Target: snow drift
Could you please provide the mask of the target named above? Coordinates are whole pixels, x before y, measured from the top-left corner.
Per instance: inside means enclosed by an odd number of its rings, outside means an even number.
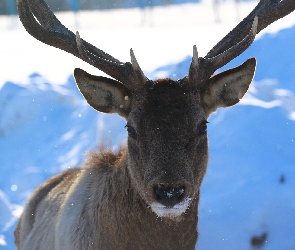
[[[210,160],[209,167],[202,188],[199,218],[199,229],[200,233],[198,249],[245,249],[251,249],[251,239],[263,236],[264,249],[295,249],[295,211],[295,85],[294,81],[295,63],[295,52],[292,48],[294,43],[295,27],[281,31],[275,35],[266,35],[254,42],[250,49],[225,67],[237,66],[249,57],[254,56],[258,58],[258,67],[254,83],[246,96],[240,104],[234,107],[220,110],[209,119]],[[87,105],[78,91],[71,75],[65,84],[61,85],[52,84],[37,73],[30,75],[27,84],[7,82],[0,91],[0,156],[1,168],[0,191],[0,248],[13,249],[13,232],[17,218],[26,199],[33,189],[52,175],[66,168],[79,166],[87,150],[95,148],[99,142],[103,141],[108,145],[117,145],[124,142],[126,134],[124,129],[125,121],[117,116],[99,114]],[[153,78],[163,72],[173,78],[183,77],[187,72],[191,57],[177,64],[167,65],[148,74]]]

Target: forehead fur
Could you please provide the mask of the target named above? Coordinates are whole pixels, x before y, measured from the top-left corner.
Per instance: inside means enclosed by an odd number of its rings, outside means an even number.
[[[154,110],[162,111],[164,112],[168,110],[173,110],[173,112],[185,112],[189,109],[192,102],[192,91],[186,85],[179,81],[175,81],[166,77],[165,79],[161,79],[154,82],[153,86],[147,88],[147,97],[148,105]]]

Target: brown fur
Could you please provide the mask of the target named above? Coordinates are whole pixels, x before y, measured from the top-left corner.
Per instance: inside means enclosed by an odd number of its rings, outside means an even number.
[[[96,78],[81,70],[75,70],[75,77],[80,90],[89,103],[99,111],[117,112],[127,120],[128,139],[127,145],[116,154],[103,149],[96,153],[90,153],[81,169],[71,169],[51,178],[35,190],[27,202],[15,232],[15,242],[19,250],[60,249],[76,250],[81,249],[97,250],[130,249],[138,250],[163,249],[195,249],[197,238],[198,206],[201,184],[206,171],[208,160],[208,141],[206,131],[206,118],[219,107],[226,107],[242,97],[247,89],[253,77],[255,62],[251,59],[249,62],[232,71],[211,79],[206,90],[191,86],[186,77],[180,81],[165,79],[154,82],[149,81],[131,89],[122,84],[114,84],[114,80],[102,82],[105,78]]]
[[[73,233],[73,238],[69,240],[75,243],[75,249],[194,249],[195,243],[197,236],[196,228],[197,218],[196,207],[192,207],[188,213],[184,215],[185,219],[178,222],[156,216],[133,188],[124,159],[126,159],[126,149],[122,149],[116,155],[106,150],[98,153],[93,152],[88,155],[85,165],[83,169],[70,169],[58,175],[51,178],[35,190],[26,207],[32,208],[25,211],[20,220],[15,231],[15,242],[18,249],[44,249],[43,241],[48,235],[47,228],[43,227],[34,230],[34,225],[36,217],[43,222],[54,219],[58,214],[57,207],[62,207],[63,203],[58,197],[59,195],[63,197],[73,184],[85,181],[82,179],[89,174],[88,188],[86,188],[89,192],[87,197],[91,197],[83,209],[79,220],[87,222],[82,228],[69,228]],[[49,195],[57,190],[59,194],[44,207],[42,204],[46,198],[46,194]],[[76,240],[80,230],[83,230],[84,240]],[[53,213],[49,219],[46,210],[50,210],[55,211],[55,216]],[[25,234],[23,234],[26,221],[29,221]],[[191,232],[179,235],[179,230]],[[92,235],[98,230],[103,232],[103,234]],[[32,241],[37,243],[33,248]],[[56,249],[51,246],[46,249]],[[63,249],[67,249],[65,244]],[[29,245],[26,243],[30,241]]]
[[[116,80],[91,75],[80,69],[75,69],[74,76],[79,89],[89,104],[99,112],[116,113],[127,120],[128,139],[126,148],[117,154],[104,151],[98,154],[90,154],[82,169],[69,170],[51,178],[33,192],[26,205],[15,232],[17,246],[19,250],[44,249],[68,249],[73,250],[90,249],[194,249],[197,239],[197,218],[200,187],[206,171],[208,160],[208,143],[206,125],[209,115],[220,107],[228,107],[238,103],[247,91],[255,72],[256,60],[251,58],[237,68],[228,70],[212,77],[214,72],[247,49],[255,39],[255,35],[271,23],[293,11],[295,7],[294,1],[283,1],[279,3],[270,0],[260,1],[255,9],[227,35],[203,58],[198,56],[197,47],[193,46],[193,56],[188,75],[177,81],[164,79],[152,82],[145,76],[136,59],[132,49],[130,51],[131,63],[123,63],[83,40],[77,31],[76,35],[62,25],[43,0],[17,0],[17,4],[20,20],[31,35],[43,42],[66,51],[96,67]]]
[[[79,89],[89,105],[100,112],[116,113],[126,119],[127,123],[128,138],[126,148],[114,154],[104,150],[99,153],[91,153],[81,169],[68,170],[50,179],[36,189],[28,200],[15,232],[16,243],[18,250],[51,249],[59,250],[102,249],[194,249],[197,239],[197,218],[200,187],[206,171],[208,160],[208,140],[206,130],[207,119],[217,108],[235,105],[245,95],[254,75],[257,60],[251,58],[237,68],[228,70],[212,77],[214,72],[247,49],[255,39],[255,35],[271,23],[293,11],[295,7],[294,1],[283,1],[279,3],[270,0],[260,1],[255,9],[227,35],[203,58],[198,56],[197,47],[193,46],[193,58],[186,77],[176,81],[167,78],[152,82],[146,78],[137,61],[132,49],[130,51],[131,63],[123,63],[83,40],[77,31],[76,35],[62,25],[43,0],[17,0],[17,4],[20,20],[31,35],[43,42],[66,51],[96,67],[115,79],[93,76],[80,69],[75,69],[74,76]]]

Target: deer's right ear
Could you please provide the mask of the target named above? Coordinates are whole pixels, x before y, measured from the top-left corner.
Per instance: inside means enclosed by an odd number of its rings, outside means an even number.
[[[126,86],[119,82],[115,80],[104,77],[91,75],[77,67],[74,71],[75,80],[80,91],[90,106],[100,112],[109,113],[117,113],[126,119],[131,109],[131,94],[129,90]]]

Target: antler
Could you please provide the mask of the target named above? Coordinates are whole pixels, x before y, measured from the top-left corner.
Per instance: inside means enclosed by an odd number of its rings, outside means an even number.
[[[65,27],[56,17],[45,2],[42,0],[17,0],[17,5],[20,19],[28,33],[42,42],[68,52],[101,70],[110,76],[120,81],[125,84],[136,84],[142,80],[148,80],[140,68],[135,58],[133,51],[130,52],[132,64],[128,62],[124,63],[92,45],[80,38],[78,31],[76,35]]]
[[[293,12],[295,8],[295,0],[261,0],[250,14],[243,20],[219,42],[214,46],[204,58],[198,58],[199,64],[196,68],[195,58],[193,58],[190,68],[188,77],[190,82],[194,82],[197,77],[200,84],[206,80],[219,68],[223,66],[242,53],[251,45],[255,38],[255,35],[275,21]]]
[[[261,0],[258,4],[250,14],[245,18],[227,35],[215,46],[213,48],[206,56],[206,58],[210,58],[215,56],[235,45],[236,41],[240,41],[246,36],[247,32],[250,28],[253,20],[257,15],[259,22],[257,29],[257,34],[262,30],[275,21],[289,14],[294,11],[295,7],[295,0]]]
[[[139,66],[132,50],[130,52],[132,64],[128,62],[123,63],[110,55],[81,39],[78,32],[75,34],[69,30],[57,19],[44,0],[17,0],[18,10],[20,19],[27,31],[34,37],[42,42],[66,51],[72,54],[106,73],[107,74],[125,84],[137,85],[141,82],[148,80]],[[204,58],[199,58],[196,47],[194,45],[194,53],[188,76],[189,82],[194,83],[197,81],[200,85],[207,80],[217,69],[223,66],[246,50],[253,42],[256,34],[273,22],[292,12],[295,8],[295,0],[261,0],[253,11],[216,45],[209,52]]]

